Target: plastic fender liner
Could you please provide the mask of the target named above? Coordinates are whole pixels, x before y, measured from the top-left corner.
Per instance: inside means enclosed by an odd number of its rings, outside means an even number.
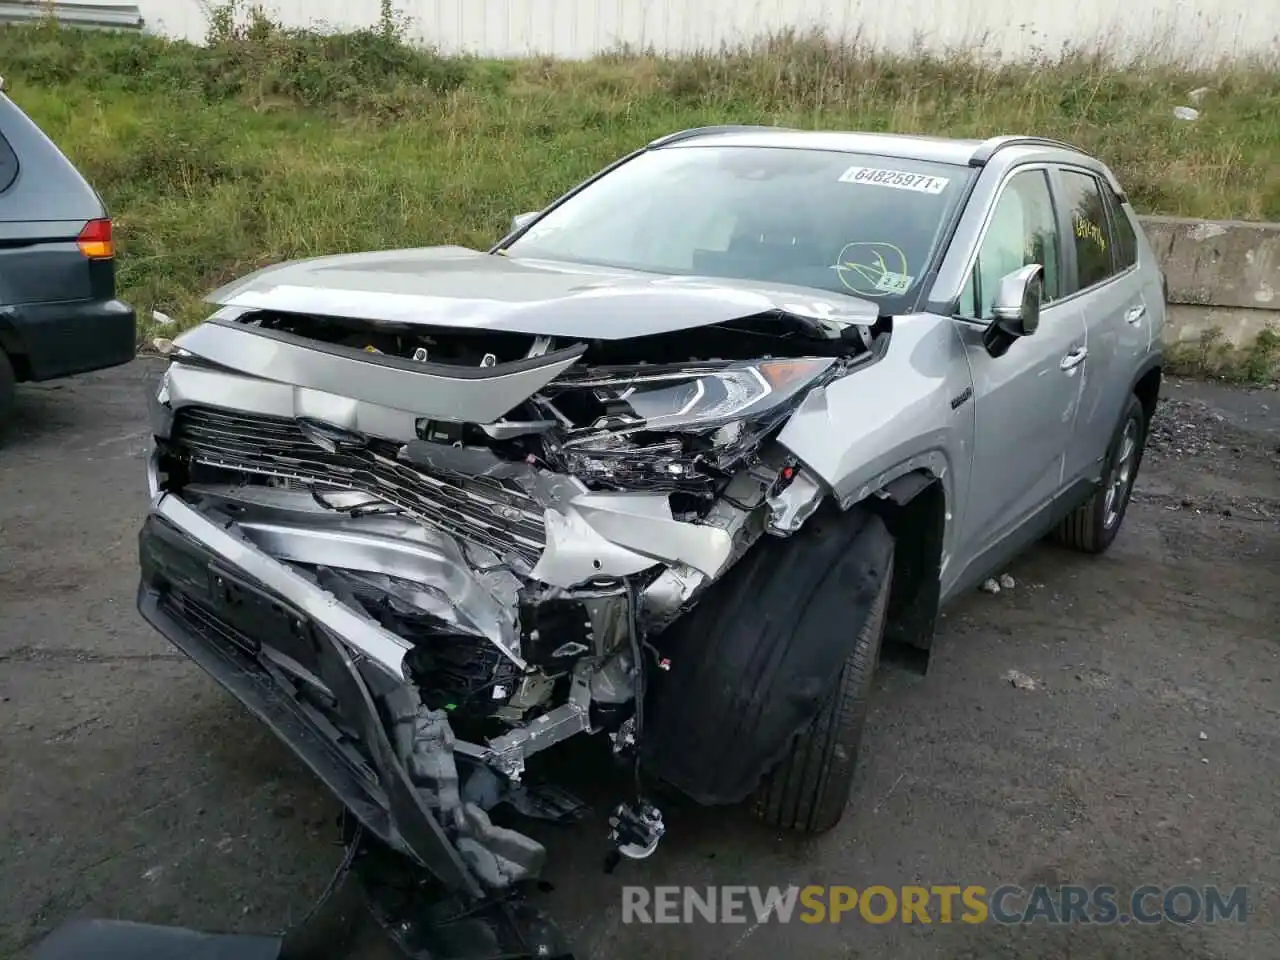
[[[838,679],[844,662],[870,613],[879,585],[892,568],[893,540],[883,521],[861,505],[842,513],[828,502],[793,538],[764,540],[712,587],[697,606],[656,640],[671,666],[655,678],[640,737],[641,760],[648,771],[703,804],[731,804],[743,801],[786,754],[794,737],[813,720]]]

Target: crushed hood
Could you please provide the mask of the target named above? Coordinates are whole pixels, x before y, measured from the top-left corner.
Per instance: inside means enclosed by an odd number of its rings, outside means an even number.
[[[340,255],[293,261],[261,269],[214,291],[205,299],[217,305],[236,308],[313,314],[335,317],[573,338],[612,340],[669,332],[778,311],[817,320],[833,334],[850,325],[869,325],[877,319],[878,307],[870,301],[811,288],[715,278],[669,276],[516,258],[458,247],[426,248]]]

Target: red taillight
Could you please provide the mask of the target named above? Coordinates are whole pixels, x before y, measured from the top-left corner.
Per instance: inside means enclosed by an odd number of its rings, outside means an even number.
[[[83,255],[91,259],[99,259],[112,258],[114,254],[112,223],[110,219],[96,219],[88,222],[78,236],[78,246]]]

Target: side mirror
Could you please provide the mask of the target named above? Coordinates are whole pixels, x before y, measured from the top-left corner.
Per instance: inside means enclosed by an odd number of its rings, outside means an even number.
[[[528,225],[532,221],[540,215],[541,211],[532,211],[515,215],[512,219],[511,224],[511,232],[517,231]]]
[[[1001,277],[992,309],[993,318],[984,335],[984,344],[993,358],[1004,354],[1015,339],[1034,334],[1038,328],[1043,294],[1044,270],[1040,264],[1029,264]]]

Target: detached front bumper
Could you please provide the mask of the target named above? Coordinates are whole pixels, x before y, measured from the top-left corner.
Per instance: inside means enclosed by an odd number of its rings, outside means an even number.
[[[223,528],[171,493],[157,493],[139,536],[141,576],[137,606],[146,620],[274,731],[381,844],[380,853],[362,845],[354,868],[374,915],[409,957],[463,960],[573,960],[556,925],[521,897],[522,881],[536,877],[546,851],[531,839],[491,824],[482,810],[460,800],[449,725],[436,714],[404,709],[403,641],[357,614],[329,593],[258,548],[234,525]],[[426,869],[436,883],[424,884],[411,865]],[[405,756],[403,737],[410,732],[414,748]]]
[[[392,746],[372,698],[379,688],[395,683],[405,644],[252,545],[215,525],[171,493],[156,498],[138,539],[142,572],[137,604],[144,618],[269,726],[375,836],[419,862],[451,890],[479,897],[482,889],[419,794]]]

